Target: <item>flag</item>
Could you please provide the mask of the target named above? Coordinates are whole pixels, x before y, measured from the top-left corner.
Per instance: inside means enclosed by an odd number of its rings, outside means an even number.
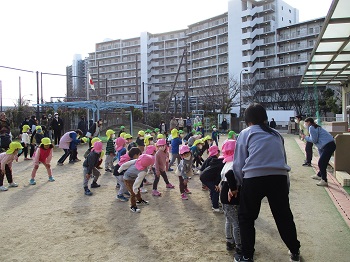
[[[94,83],[92,79],[90,74],[88,75],[89,77],[89,82],[91,89],[95,90],[94,85]]]

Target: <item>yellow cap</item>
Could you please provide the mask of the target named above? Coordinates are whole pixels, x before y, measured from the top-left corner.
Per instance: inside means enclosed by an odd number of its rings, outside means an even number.
[[[43,128],[39,125],[37,127],[36,125],[36,130],[41,129]]]
[[[203,141],[212,140],[211,136],[209,135],[206,136],[202,139]]]
[[[50,145],[51,143],[51,139],[47,137],[45,137],[41,139],[41,144],[46,145]]]
[[[175,128],[171,130],[171,134],[172,138],[177,138],[178,136],[178,130]]]
[[[11,142],[9,146],[9,148],[6,152],[6,154],[13,154],[16,149],[21,149],[23,148],[21,144],[18,142]]]
[[[94,137],[91,141],[92,146],[93,146],[95,142],[100,141],[101,143],[101,141],[98,137]]]
[[[147,146],[149,145],[149,139],[154,137],[150,136],[152,135],[146,135],[144,139],[144,143],[146,147]]]
[[[124,137],[124,139],[129,139],[133,137],[129,134],[125,134]]]
[[[87,137],[83,137],[82,139],[84,143],[87,143],[88,142],[88,138]]]
[[[196,141],[192,144],[195,146],[198,144],[204,144],[203,140],[202,139],[199,139],[195,140]]]
[[[106,132],[107,139],[108,137],[109,139],[111,135],[116,133],[114,132],[116,131],[111,130],[113,129],[108,129]]]
[[[157,139],[163,139],[164,137],[164,135],[162,134],[158,134],[157,137]]]
[[[120,132],[120,137],[125,138],[126,132],[122,132],[121,134]]]
[[[29,125],[23,125],[22,129],[22,133],[25,132],[26,132],[30,129]]]
[[[141,129],[138,133],[138,135],[143,136],[145,135],[145,132],[142,130]]]

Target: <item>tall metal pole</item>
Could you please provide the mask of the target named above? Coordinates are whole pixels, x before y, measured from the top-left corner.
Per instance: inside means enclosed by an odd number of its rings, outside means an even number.
[[[42,75],[43,75],[41,71],[41,78],[40,76],[41,86],[41,103],[43,104],[44,103],[43,94],[43,82]]]
[[[242,87],[241,83],[242,73],[244,72],[248,72],[248,70],[246,69],[242,69],[240,73],[240,82],[239,89],[240,87],[239,92],[240,95],[239,100],[239,117],[242,117],[242,100],[243,102],[242,97]]]
[[[19,75],[19,102],[18,106],[21,106],[22,105],[21,92],[21,78]]]
[[[107,94],[108,96],[107,88],[108,80],[106,77],[105,82],[105,101],[107,101]]]
[[[144,106],[145,102],[145,95],[144,88],[145,86],[143,81],[142,84],[142,103],[143,117],[144,123],[146,122],[145,119],[145,110]]]
[[[36,114],[36,118],[39,119],[39,73],[37,70],[36,72],[37,88],[37,107]]]
[[[88,102],[89,100],[89,84],[90,86],[89,79],[89,73],[87,70],[86,79],[86,98]],[[86,122],[87,120],[87,125],[89,128],[89,122],[90,118],[89,113],[89,108],[87,108],[87,117]]]
[[[97,86],[98,90],[97,95],[98,96],[97,100],[101,99],[100,98],[100,72],[99,61],[97,61],[97,74],[98,88]]]
[[[186,98],[185,106],[185,114],[187,118],[189,110],[188,107],[189,103],[188,98],[188,57],[187,46],[186,44],[185,53],[185,79],[186,77],[185,82],[185,100]],[[182,116],[182,111],[181,114]]]
[[[136,98],[136,104],[139,104],[139,93],[138,78],[138,56],[136,53],[135,61],[136,59],[135,69],[136,67],[135,72],[135,91],[136,95],[135,100]]]

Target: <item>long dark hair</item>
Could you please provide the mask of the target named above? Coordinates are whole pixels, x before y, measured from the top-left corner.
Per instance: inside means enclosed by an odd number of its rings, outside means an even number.
[[[309,122],[314,128],[321,127],[317,124],[316,124],[313,118],[309,117],[310,118],[307,118],[303,121],[305,122]]]
[[[268,119],[267,114],[265,109],[261,104],[255,103],[250,105],[249,105],[247,109],[245,110],[244,115],[245,122],[248,126],[251,122],[251,124],[260,126],[262,130],[269,133],[273,135],[280,136],[280,134],[276,131],[268,126]]]

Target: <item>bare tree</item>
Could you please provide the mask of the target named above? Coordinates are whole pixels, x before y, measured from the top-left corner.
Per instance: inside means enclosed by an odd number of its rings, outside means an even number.
[[[221,83],[216,83],[216,81],[208,81],[206,85],[200,89],[200,96],[207,111],[214,112],[218,110],[222,113],[229,113],[232,107],[238,105],[236,97],[238,96],[239,92],[239,84],[232,76],[229,80]]]

